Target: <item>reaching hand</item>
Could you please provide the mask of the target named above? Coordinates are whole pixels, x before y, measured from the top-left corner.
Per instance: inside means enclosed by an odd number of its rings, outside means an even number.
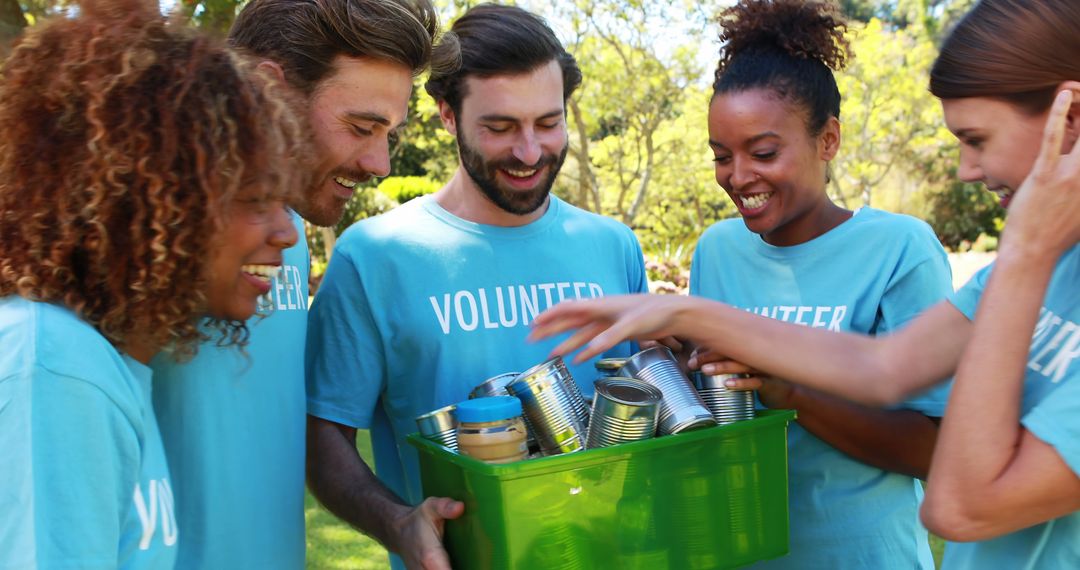
[[[1056,98],[1049,114],[1039,155],[1031,171],[1018,190],[1009,207],[1008,222],[1003,233],[1002,247],[1028,247],[1053,254],[1055,259],[1080,240],[1080,144],[1066,140],[1067,117],[1076,95],[1071,89],[1064,89]],[[1073,147],[1063,154],[1068,141]]]
[[[586,348],[573,359],[576,364],[600,354],[625,340],[653,340],[677,335],[678,331],[674,330],[675,318],[683,311],[689,310],[699,299],[673,295],[621,295],[583,301],[562,302],[540,314],[534,321],[529,340],[538,340],[571,330],[578,330],[552,351],[552,355],[565,355],[587,344]]]
[[[454,519],[462,515],[464,511],[464,504],[447,498],[429,497],[418,506],[412,509],[396,523],[398,539],[394,549],[410,570],[451,570],[449,559],[442,543],[445,520]]]

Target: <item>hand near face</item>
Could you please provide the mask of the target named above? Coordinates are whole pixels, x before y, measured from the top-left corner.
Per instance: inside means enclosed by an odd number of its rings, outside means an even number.
[[[397,550],[409,570],[451,570],[449,559],[442,542],[445,520],[457,518],[463,514],[465,504],[446,498],[430,497],[413,509],[397,523],[397,533],[400,538]]]
[[[1068,136],[1067,125],[1070,114],[1076,118],[1080,113],[1076,108],[1080,106],[1080,95],[1076,90],[1064,89],[1057,96],[1049,114],[1039,155],[1031,171],[1018,190],[1009,208],[1009,216],[1002,240],[1003,247],[1022,247],[1037,251],[1047,251],[1055,254],[1055,258],[1080,240],[1080,144],[1076,144],[1076,135]]]
[[[674,330],[675,318],[681,311],[689,310],[697,300],[692,298],[672,295],[621,295],[583,301],[563,302],[542,313],[535,319],[529,339],[534,341],[572,330],[577,331],[552,351],[552,355],[565,355],[581,347],[586,346],[572,361],[579,364],[599,354],[626,340],[655,340],[676,335],[678,331]]]

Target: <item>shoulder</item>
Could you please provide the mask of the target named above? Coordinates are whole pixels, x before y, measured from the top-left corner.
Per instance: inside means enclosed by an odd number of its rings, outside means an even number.
[[[864,229],[881,232],[888,232],[892,235],[908,235],[914,237],[933,239],[937,243],[936,237],[930,225],[921,219],[905,214],[889,212],[867,207],[863,207],[852,220]]]
[[[637,239],[631,228],[620,221],[611,217],[602,215],[582,209],[552,195],[552,207],[558,208],[559,224],[568,233],[582,236],[586,235],[597,236],[602,236],[606,235],[628,241],[637,244]]]
[[[430,213],[424,204],[431,196],[423,196],[405,203],[381,214],[355,222],[342,233],[337,243],[337,248],[350,248],[361,247],[372,244],[387,243],[408,235],[417,228],[430,227],[438,219]]]
[[[51,303],[35,302],[16,297],[0,298],[0,345],[15,348],[4,352],[0,365],[5,373],[20,371],[28,372],[31,368],[38,367],[57,375],[84,380],[93,384],[107,384],[109,379],[127,371],[122,356],[99,332],[68,309]]]
[[[741,218],[731,218],[719,221],[713,224],[704,231],[698,241],[698,246],[706,245],[714,243],[721,243],[745,240],[749,236],[755,235],[747,229],[745,224]]]

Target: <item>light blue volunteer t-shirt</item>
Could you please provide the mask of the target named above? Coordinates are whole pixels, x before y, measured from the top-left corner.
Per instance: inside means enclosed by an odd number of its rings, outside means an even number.
[[[1033,435],[1053,447],[1074,473],[1080,476],[1080,245],[1075,245],[1059,259],[1046,293],[1031,343],[1021,406],[1021,424]],[[1080,511],[991,540],[969,543],[947,543],[942,567],[948,570],[1000,568],[1050,570],[1080,569]],[[949,300],[972,321],[993,265],[979,272]]]
[[[698,242],[691,272],[691,294],[711,298],[760,315],[815,328],[876,335],[895,330],[927,308],[951,294],[951,272],[945,252],[928,226],[917,219],[863,207],[849,220],[809,242],[788,247],[769,246],[740,219],[725,220],[710,227]],[[754,568],[830,569],[889,569],[934,568],[926,533],[917,516],[923,490],[918,480],[861,463],[817,438],[796,423],[789,427],[790,555],[758,564]],[[946,385],[904,403],[902,407],[940,418],[948,396]]]
[[[151,369],[118,352],[100,333],[65,307],[9,296],[0,299],[0,531],[0,568],[171,569],[177,553],[178,530],[174,514],[173,489],[151,403]]]
[[[535,315],[563,300],[648,291],[642,252],[631,229],[613,220],[581,210],[553,196],[543,217],[522,227],[500,227],[470,223],[447,212],[429,195],[407,203],[387,213],[355,224],[341,236],[311,310],[308,344],[308,413],[348,426],[371,429],[378,475],[392,490],[415,505],[422,500],[416,452],[403,438],[417,430],[416,416],[465,399],[473,388],[493,375],[524,370],[545,360],[557,341],[526,342]],[[584,393],[591,394],[596,374],[593,360],[569,368]],[[629,355],[629,343],[624,343],[610,355]]]
[[[230,568],[301,569],[305,565],[304,478],[306,407],[303,361],[307,321],[309,260],[302,219],[292,215],[300,238],[298,245],[283,251],[283,269],[272,281],[271,291],[259,302],[259,313],[247,322],[251,337],[243,353],[236,347],[219,347],[214,340],[202,344],[193,360],[179,365],[165,353],[152,360],[155,376],[154,402],[175,483],[178,521],[185,531],[176,566],[181,569]]]

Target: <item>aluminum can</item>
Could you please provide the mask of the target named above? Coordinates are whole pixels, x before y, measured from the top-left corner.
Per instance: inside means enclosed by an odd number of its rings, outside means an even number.
[[[727,379],[748,377],[744,374],[730,374],[708,375],[700,372],[693,373],[693,382],[703,400],[717,423],[723,425],[755,418],[755,404],[754,391],[748,390],[737,391],[728,389],[724,384]]]
[[[589,449],[606,447],[622,443],[652,438],[655,434],[660,402],[663,394],[652,385],[630,378],[610,377],[596,381],[591,420],[588,430],[586,447]]]
[[[662,436],[715,425],[713,417],[689,380],[679,367],[678,362],[667,347],[656,346],[637,353],[630,358],[620,371],[619,376],[635,378],[652,385],[660,390],[663,396],[660,406],[659,420],[659,432]]]
[[[583,399],[579,404],[567,385],[576,385],[564,366],[560,368],[551,360],[521,374],[506,386],[509,393],[521,400],[524,413],[528,420],[543,455],[548,456],[579,451],[585,448],[586,426],[582,423],[577,406],[584,406]],[[577,399],[582,398],[578,390]]]
[[[425,438],[440,444],[456,452],[458,450],[456,432],[457,424],[454,417],[455,403],[421,415],[415,418],[420,434]]]

